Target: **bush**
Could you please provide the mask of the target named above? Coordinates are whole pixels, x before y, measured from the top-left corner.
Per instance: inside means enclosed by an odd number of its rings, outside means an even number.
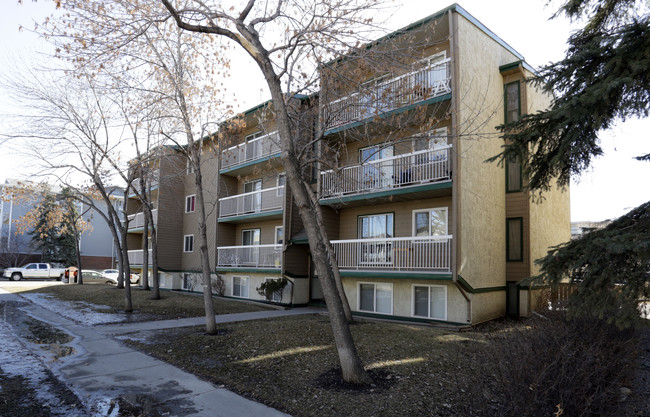
[[[619,388],[634,355],[633,331],[621,331],[614,326],[596,319],[567,320],[563,312],[554,312],[537,316],[507,331],[502,328],[497,331],[492,330],[487,338],[489,345],[484,358],[489,375],[484,384],[475,384],[469,397],[473,399],[469,408],[482,415],[507,416],[582,416],[605,415],[608,408],[616,404]]]

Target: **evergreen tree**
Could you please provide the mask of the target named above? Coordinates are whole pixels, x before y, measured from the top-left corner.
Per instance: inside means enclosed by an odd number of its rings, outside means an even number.
[[[30,233],[32,247],[41,252],[41,262],[52,262],[70,265],[76,264],[76,242],[72,227],[70,227],[70,219],[76,218],[74,213],[67,215],[68,210],[76,210],[75,205],[69,206],[58,201],[56,195],[48,191],[45,191],[42,198],[32,211],[35,218],[35,223],[33,229]]]
[[[569,46],[564,60],[544,66],[531,82],[554,96],[550,109],[521,117],[521,121],[499,127],[506,142],[503,153],[491,159],[502,162],[513,155],[526,155],[523,159],[531,190],[547,191],[555,178],[559,186],[567,186],[572,175],[579,174],[589,166],[592,158],[602,154],[598,138],[599,132],[612,126],[613,122],[632,117],[648,117],[650,82],[650,40],[648,7],[635,0],[568,0],[556,14],[564,14],[572,19],[586,18],[586,26],[569,37]],[[650,298],[650,201],[631,211],[602,230],[590,232],[577,239],[552,249],[547,256],[537,261],[542,271],[536,279],[556,284],[567,277],[578,287],[569,304],[569,313],[574,316],[594,315],[624,328],[638,321],[641,306],[638,300]],[[637,158],[649,161],[650,153]]]
[[[650,92],[650,21],[647,7],[637,0],[569,0],[555,15],[563,13],[573,20],[582,17],[587,19],[585,27],[573,34],[568,40],[569,46],[563,60],[542,67],[537,76],[529,81],[555,97],[549,109],[532,114],[524,115],[520,121],[499,127],[507,143],[502,153],[491,159],[503,161],[516,155],[524,155],[525,169],[531,190],[548,190],[555,178],[560,186],[567,186],[571,176],[583,172],[590,164],[593,158],[602,154],[597,133],[612,126],[614,122],[635,116],[648,117]],[[638,159],[649,159],[650,154],[645,154]]]

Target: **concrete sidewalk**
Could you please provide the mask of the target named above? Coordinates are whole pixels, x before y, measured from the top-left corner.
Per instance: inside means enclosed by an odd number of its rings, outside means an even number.
[[[287,415],[274,409],[244,398],[225,389],[217,387],[175,367],[123,345],[109,335],[134,331],[152,330],[204,324],[204,317],[198,318],[89,327],[75,323],[29,301],[21,308],[29,315],[63,330],[74,336],[74,341],[69,344],[74,347],[76,353],[53,361],[51,354],[34,345],[32,351],[42,359],[57,377],[70,387],[89,408],[89,413],[94,416],[118,415],[119,403],[134,406],[144,415],[177,416],[220,416],[239,417],[266,416],[273,417]],[[217,316],[218,323],[301,314],[314,314],[324,310],[312,308],[302,308],[291,310],[277,310]],[[21,297],[0,291],[0,298],[24,301]]]
[[[138,331],[157,330],[182,327],[187,327],[201,325],[205,325],[205,317],[195,317],[189,318],[166,320],[100,325],[94,326],[98,331],[107,334],[120,334]],[[270,310],[251,312],[222,315],[216,315],[215,320],[217,324],[233,322],[271,318],[287,316],[311,314],[316,314],[327,311],[323,309],[315,307],[302,307],[286,310]]]

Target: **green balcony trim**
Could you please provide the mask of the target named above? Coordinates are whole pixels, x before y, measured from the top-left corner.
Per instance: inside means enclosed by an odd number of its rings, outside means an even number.
[[[452,180],[445,180],[433,183],[415,186],[394,188],[389,190],[373,192],[368,192],[359,194],[355,194],[339,197],[331,197],[322,199],[319,201],[320,205],[328,205],[344,203],[355,201],[400,195],[442,189],[447,189],[452,187]]]
[[[243,168],[267,161],[271,159],[278,158],[281,156],[281,152],[277,153],[243,163],[231,166],[231,167],[223,169],[218,172],[221,174],[227,174],[231,172],[236,171]]]
[[[376,278],[399,279],[414,279],[429,280],[452,281],[452,273],[432,273],[410,272],[386,271],[367,271],[369,270],[360,271],[340,270],[341,277],[360,278]]]
[[[238,221],[243,220],[250,220],[273,216],[280,215],[284,212],[281,208],[280,210],[275,210],[266,212],[246,214],[237,216],[231,216],[217,219],[219,223],[225,223]]]
[[[281,268],[260,268],[240,267],[242,268],[236,267],[216,267],[216,272],[225,272],[248,273],[272,274],[281,274]]]
[[[331,129],[324,132],[324,136],[334,134],[346,130],[368,124],[372,123],[375,119],[377,117],[384,119],[394,115],[403,113],[415,108],[451,99],[451,93],[445,94],[415,103],[402,107],[377,115],[372,115],[360,121],[352,122]]]

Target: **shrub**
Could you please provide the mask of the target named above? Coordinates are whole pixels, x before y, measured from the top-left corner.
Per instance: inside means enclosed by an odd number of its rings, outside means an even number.
[[[633,330],[622,331],[602,320],[591,319],[567,320],[563,312],[550,312],[535,317],[506,330],[490,331],[487,337],[489,346],[484,352],[488,375],[484,384],[475,384],[469,397],[473,399],[470,409],[483,415],[508,416],[582,416],[605,415],[608,407],[616,403],[619,388],[634,355]]]

